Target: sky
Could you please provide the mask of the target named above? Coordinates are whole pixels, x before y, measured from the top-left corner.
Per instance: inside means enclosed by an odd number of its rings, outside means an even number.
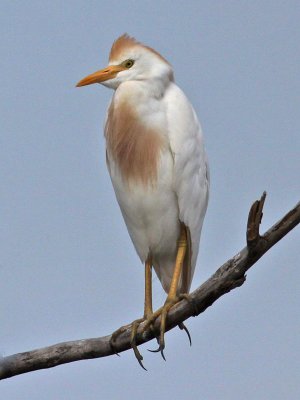
[[[176,81],[192,102],[202,124],[211,172],[211,194],[192,288],[196,288],[224,262],[244,247],[247,216],[251,203],[267,191],[262,230],[266,230],[300,200],[300,73],[300,1],[168,1],[16,1],[2,0],[0,15],[1,86],[0,97],[1,128],[0,135],[0,354],[4,356],[65,341],[108,335],[122,325],[141,316],[143,307],[143,268],[133,248],[115,198],[105,163],[105,145],[102,131],[106,108],[112,92],[99,84],[77,90],[74,85],[86,75],[106,66],[111,43],[125,31],[161,52],[174,67]],[[140,347],[148,373],[141,369],[131,351],[101,359],[82,361],[19,376],[0,382],[0,398],[8,400],[151,399],[156,398],[222,400],[298,399],[300,395],[300,329],[299,310],[300,306],[299,227],[297,227],[248,271],[246,283],[220,299],[203,314],[186,322],[194,341],[191,349],[185,336],[178,328],[166,334],[166,362],[157,354],[148,353],[147,349],[155,347],[154,341]],[[154,277],[155,306],[161,305],[165,298],[158,279]]]

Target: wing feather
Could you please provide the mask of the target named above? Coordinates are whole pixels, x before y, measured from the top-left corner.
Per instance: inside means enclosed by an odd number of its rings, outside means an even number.
[[[189,269],[188,274],[186,270],[182,276],[182,290],[189,291],[196,263],[202,226],[208,203],[209,187],[209,174],[208,163],[204,147],[203,138],[201,128],[195,112],[189,101],[181,90],[174,84],[172,84],[166,96],[168,123],[168,131],[170,143],[170,147],[174,158],[174,189],[177,195],[180,221],[184,223],[190,233],[191,250],[190,264],[187,260],[185,267]]]

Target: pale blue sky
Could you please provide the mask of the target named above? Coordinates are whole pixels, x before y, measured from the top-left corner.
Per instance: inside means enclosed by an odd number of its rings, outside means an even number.
[[[200,256],[193,284],[193,289],[214,272],[217,267],[244,246],[247,215],[250,204],[266,189],[268,193],[262,229],[267,228],[300,200],[300,53],[300,1],[294,1],[73,1],[2,1],[0,17],[1,84],[0,99],[1,126],[0,167],[0,316],[0,354],[7,355],[64,341],[105,335],[141,315],[143,304],[143,270],[132,246],[115,199],[105,164],[102,126],[111,91],[100,86],[75,89],[76,82],[87,74],[105,66],[111,44],[116,37],[126,32],[160,51],[174,66],[176,80],[192,101],[202,123],[211,170],[211,198],[202,236]],[[300,303],[299,226],[284,239],[250,270],[244,286],[224,296],[202,315],[187,322],[193,339],[192,349],[183,333],[176,329],[166,335],[166,363],[157,355],[146,352],[154,343],[142,346],[147,373],[140,368],[131,351],[120,356],[74,363],[13,378],[0,383],[0,397],[7,400],[94,399],[189,399],[220,400],[298,399],[300,395],[299,313]],[[163,303],[164,295],[156,278],[154,282],[156,305]]]

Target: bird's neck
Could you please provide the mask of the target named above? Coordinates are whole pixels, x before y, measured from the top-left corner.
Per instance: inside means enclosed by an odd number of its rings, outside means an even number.
[[[161,99],[164,95],[170,83],[170,81],[166,76],[165,79],[159,78],[155,78],[144,80],[127,81],[122,83],[117,89],[115,93],[115,97],[120,97],[127,96],[130,92],[130,97],[135,96],[139,97],[139,100],[145,99],[147,101],[152,98],[155,99]]]

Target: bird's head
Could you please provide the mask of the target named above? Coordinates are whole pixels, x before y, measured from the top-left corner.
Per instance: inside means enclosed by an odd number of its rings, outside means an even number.
[[[87,76],[77,83],[77,87],[88,85],[95,83],[100,83],[108,87],[115,89],[124,82],[129,81],[134,81],[159,80],[167,84],[169,81],[173,80],[173,71],[171,65],[157,52],[151,48],[140,43],[125,33],[115,41],[112,46],[109,58],[109,63],[107,67],[92,74]]]

